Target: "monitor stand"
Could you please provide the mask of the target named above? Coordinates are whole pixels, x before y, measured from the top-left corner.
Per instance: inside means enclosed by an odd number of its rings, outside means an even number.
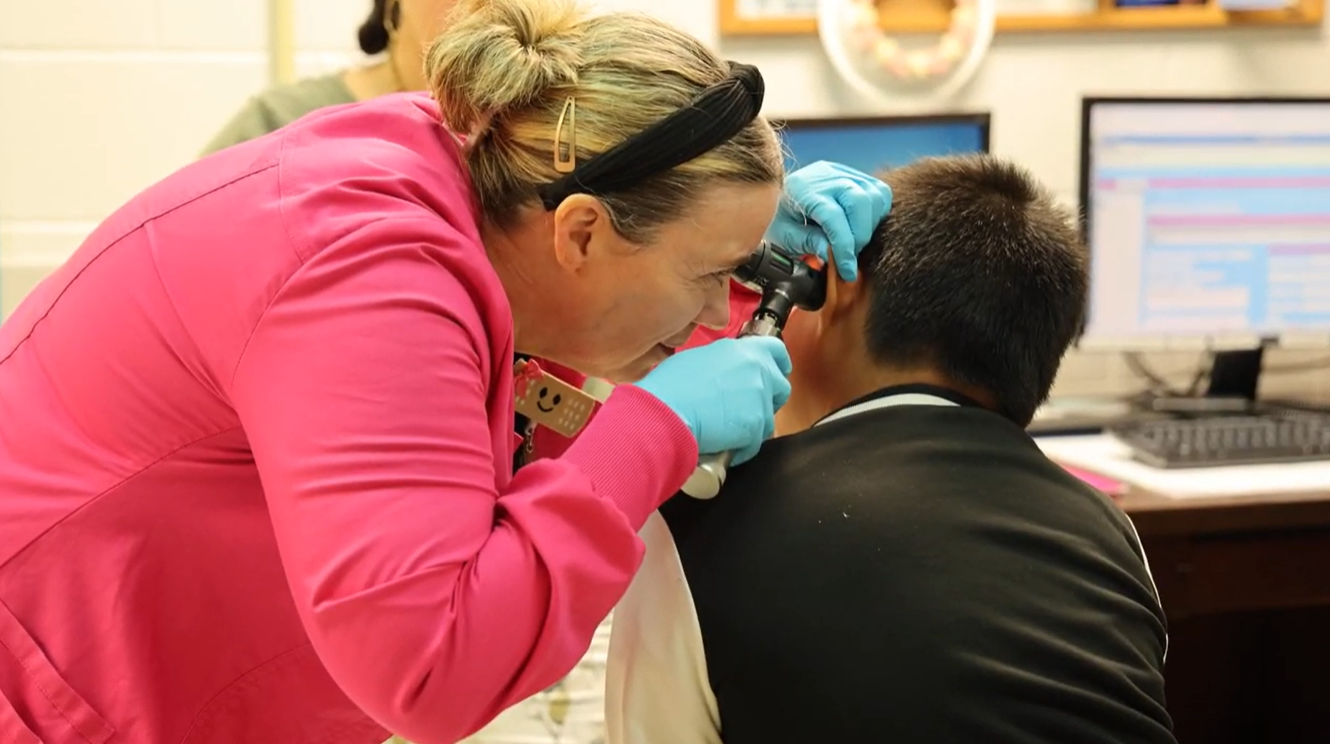
[[[1204,415],[1209,414],[1244,413],[1254,411],[1264,351],[1263,345],[1257,349],[1216,352],[1210,370],[1208,388],[1203,396],[1193,397],[1161,397],[1152,401],[1151,408],[1155,411],[1163,413]]]
[[[1253,350],[1231,351],[1218,352],[1215,356],[1209,376],[1209,386],[1206,393],[1207,398],[1240,398],[1253,403],[1256,399],[1264,349],[1264,345]]]

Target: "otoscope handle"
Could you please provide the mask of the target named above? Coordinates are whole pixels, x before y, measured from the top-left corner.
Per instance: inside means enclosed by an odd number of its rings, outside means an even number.
[[[702,499],[710,499],[715,497],[723,486],[732,457],[732,452],[721,452],[723,453],[704,455],[699,458],[699,463],[694,472],[685,483],[682,488],[685,493],[695,498]]]
[[[733,456],[732,452],[717,453],[702,455],[699,459],[698,467],[681,488],[683,492],[695,498],[704,500],[713,498],[718,494],[726,479],[727,471]],[[774,317],[767,314],[760,314],[744,325],[737,337],[756,336],[779,336],[781,330]]]

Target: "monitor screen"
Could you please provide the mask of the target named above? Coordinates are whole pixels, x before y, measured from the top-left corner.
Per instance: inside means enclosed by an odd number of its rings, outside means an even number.
[[[787,170],[822,160],[837,162],[867,173],[875,173],[887,168],[898,167],[924,157],[966,153],[987,152],[989,144],[989,116],[985,114],[916,117],[886,117],[867,119],[794,120],[777,122],[788,152]]]
[[[1091,287],[1084,341],[1133,346],[1199,338],[1218,345],[1250,346],[1262,338],[1322,337],[1330,343],[1330,100],[1086,99],[1083,108],[1081,195],[1091,256]]]

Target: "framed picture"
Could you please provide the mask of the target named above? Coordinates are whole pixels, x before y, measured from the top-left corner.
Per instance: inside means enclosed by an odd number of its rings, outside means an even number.
[[[999,0],[996,30],[1001,33],[1028,33],[1106,31],[1133,32],[1162,30],[1178,31],[1260,27],[1320,27],[1324,14],[1324,0]],[[817,33],[817,0],[717,0],[721,34],[731,36],[809,35]],[[941,33],[947,29],[953,0],[878,0],[883,30],[889,33]]]
[[[721,33],[734,35],[789,34],[798,34],[816,30],[817,0],[719,0]]]

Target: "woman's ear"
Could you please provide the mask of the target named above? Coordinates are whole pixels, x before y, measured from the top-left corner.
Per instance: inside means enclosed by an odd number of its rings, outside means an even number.
[[[578,270],[586,263],[594,249],[593,242],[606,228],[613,229],[603,203],[594,197],[583,194],[573,194],[563,200],[553,213],[555,255],[559,264],[565,268]]]
[[[553,213],[555,241],[555,257],[562,267],[583,271],[591,263],[603,264],[606,258],[619,258],[640,253],[641,246],[629,242],[615,227],[608,208],[599,198],[585,194],[573,194],[564,199]]]

